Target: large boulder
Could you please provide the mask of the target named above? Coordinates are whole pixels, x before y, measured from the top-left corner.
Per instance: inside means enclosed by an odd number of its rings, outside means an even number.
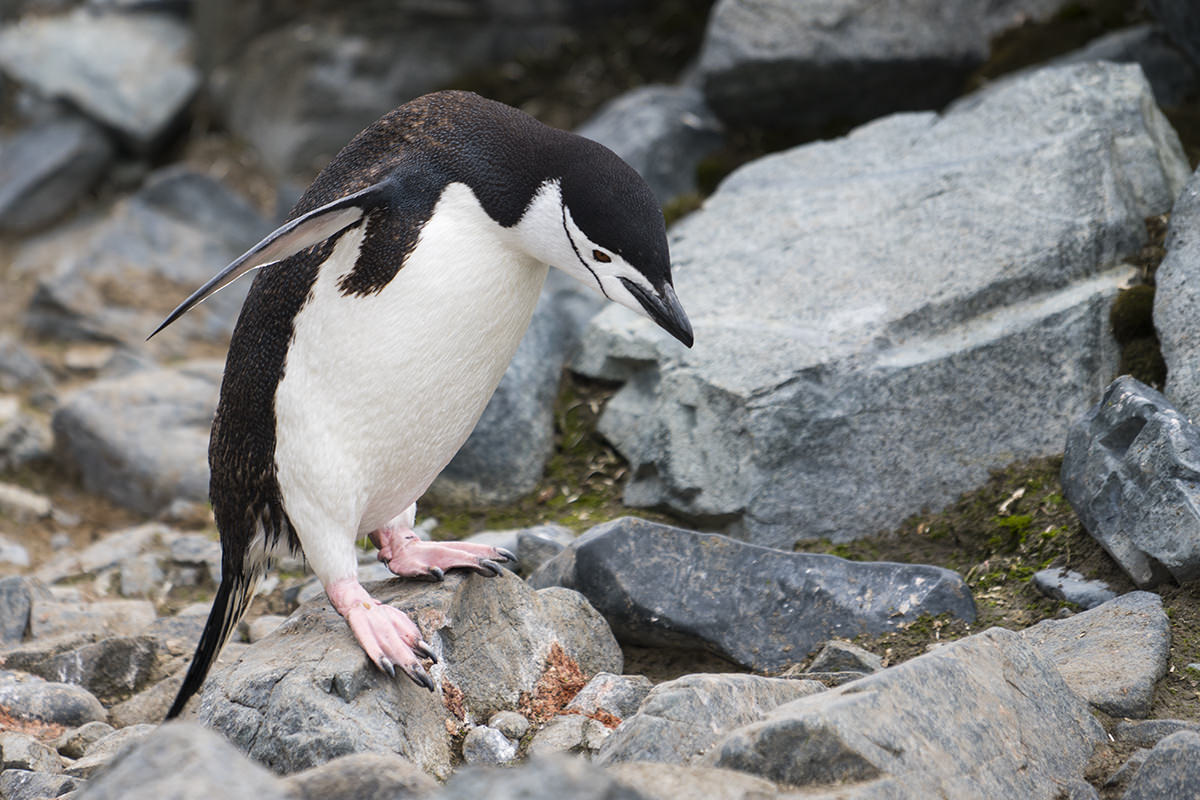
[[[236,665],[209,678],[202,691],[198,716],[262,763],[284,774],[306,769],[347,753],[387,749],[410,759],[426,771],[444,778],[451,770],[451,736],[461,721],[486,720],[493,712],[536,700],[548,687],[542,678],[574,671],[587,676],[602,671],[621,672],[622,654],[602,618],[576,593],[556,588],[535,592],[509,572],[495,578],[451,573],[440,585],[395,581],[368,586],[377,598],[407,611],[440,659],[429,671],[439,690],[431,694],[403,677],[389,678],[370,663],[342,619],[323,598],[306,603],[277,630],[248,648]]]
[[[1158,392],[1128,376],[1122,376],[1112,383],[1099,401],[1069,430],[1061,475],[1064,494],[1090,534],[1097,540],[1139,587],[1151,587],[1167,582],[1200,579],[1200,430],[1185,418]]]
[[[559,585],[581,592],[608,621],[620,639],[636,644],[703,648],[756,671],[782,670],[806,657],[829,638],[891,631],[924,615],[950,614],[970,622],[975,619],[975,606],[968,589],[956,572],[933,566],[848,561],[830,555],[784,552],[748,544],[716,534],[702,534],[629,517],[594,527],[531,576],[530,583],[536,587]]]
[[[677,293],[695,325],[697,347],[689,352],[631,313],[608,307],[593,320],[575,364],[584,374],[628,381],[609,403],[599,429],[632,464],[625,500],[634,506],[662,506],[758,543],[789,548],[800,538],[846,540],[876,532],[925,507],[940,507],[1011,460],[1060,452],[1064,434],[1115,371],[1117,353],[1107,324],[1111,300],[1134,271],[1120,262],[1147,241],[1143,218],[1168,210],[1189,172],[1178,139],[1161,114],[1138,67],[1095,63],[1044,70],[961,101],[944,114],[899,114],[864,126],[843,139],[806,145],[755,161],[731,175],[701,209],[672,228]]]
[[[1167,380],[1164,391],[1186,418],[1200,419],[1200,332],[1195,323],[1200,311],[1200,237],[1196,233],[1200,220],[1200,170],[1189,179],[1174,205],[1164,245],[1166,253],[1155,275],[1154,321],[1167,367]]]

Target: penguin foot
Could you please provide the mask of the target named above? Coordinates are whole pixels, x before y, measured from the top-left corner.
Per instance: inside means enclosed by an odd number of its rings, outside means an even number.
[[[443,579],[446,569],[466,568],[488,577],[500,575],[502,562],[516,562],[516,556],[506,549],[468,542],[424,542],[407,526],[390,524],[370,534],[370,539],[379,549],[378,560],[387,564],[390,571],[400,577],[439,581]]]
[[[325,587],[326,593],[334,607],[346,620],[353,634],[366,654],[379,669],[394,677],[398,668],[419,686],[434,692],[435,686],[420,659],[425,658],[437,663],[437,658],[428,644],[421,639],[420,630],[406,614],[371,597],[355,579],[348,578],[330,582]]]

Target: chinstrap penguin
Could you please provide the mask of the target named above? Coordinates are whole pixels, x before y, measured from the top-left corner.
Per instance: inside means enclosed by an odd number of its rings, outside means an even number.
[[[503,549],[460,542],[421,542],[412,530],[416,501],[464,443],[498,384],[529,323],[549,265],[565,271],[610,299],[643,313],[690,348],[692,328],[673,291],[663,215],[644,179],[609,150],[585,138],[549,127],[518,110],[467,92],[445,91],[418,98],[389,113],[357,135],[313,181],[285,223],[185,300],[154,333],[239,276],[259,267],[232,337],[210,442],[211,499],[222,545],[222,578],[201,641],[168,718],[176,717],[199,687],[275,554],[301,551],[371,661],[391,675],[398,668],[423,687],[435,688],[421,661],[434,655],[406,614],[371,597],[358,582],[355,541],[366,534],[379,549],[379,557],[398,576],[438,580],[447,569],[465,568],[493,576],[512,555]]]

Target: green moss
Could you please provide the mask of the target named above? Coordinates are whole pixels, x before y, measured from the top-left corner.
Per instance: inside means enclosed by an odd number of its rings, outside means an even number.
[[[1110,310],[1110,320],[1113,334],[1118,343],[1126,344],[1136,339],[1155,335],[1153,320],[1153,308],[1155,293],[1155,286],[1141,284],[1124,289],[1118,293]]]
[[[1130,375],[1148,385],[1160,389],[1164,386],[1167,376],[1167,367],[1161,351],[1159,339],[1154,335],[1131,340],[1121,348],[1119,373]]]

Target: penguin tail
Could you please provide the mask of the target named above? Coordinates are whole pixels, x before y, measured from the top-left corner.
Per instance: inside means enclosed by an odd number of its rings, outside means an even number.
[[[166,715],[165,720],[170,720],[178,716],[192,696],[201,688],[210,669],[235,627],[246,612],[260,577],[258,573],[249,574],[224,567],[220,584],[198,646],[178,694]]]

